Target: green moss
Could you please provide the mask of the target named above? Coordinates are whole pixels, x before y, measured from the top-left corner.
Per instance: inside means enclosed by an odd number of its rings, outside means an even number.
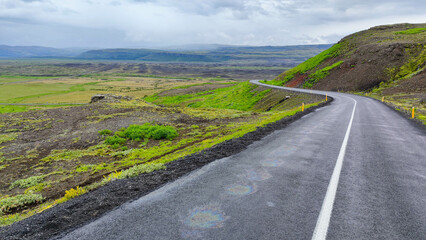
[[[75,160],[80,158],[84,156],[91,156],[102,155],[103,151],[102,146],[95,146],[85,150],[70,150],[66,149],[58,150],[53,150],[50,155],[40,160],[40,162],[58,161],[62,161]]]
[[[412,29],[407,29],[409,30],[395,32],[395,34],[417,34],[421,33],[426,32],[426,28],[414,28]]]
[[[96,166],[97,165],[92,165],[88,164],[90,165],[81,165],[77,167],[75,171],[78,172],[86,172],[91,170],[95,168]]]
[[[25,179],[21,179],[14,182],[10,185],[10,189],[12,189],[16,187],[22,188],[26,188],[31,187],[37,185],[43,181],[46,176],[44,175],[40,175],[42,176],[33,176]]]
[[[308,80],[304,83],[303,87],[305,88],[309,88],[311,87],[320,80],[325,78],[325,77],[329,75],[329,71],[339,66],[343,63],[343,61],[339,61],[330,66],[320,69],[313,73],[309,75],[309,76]]]
[[[426,46],[423,46],[423,50],[416,56],[412,56],[404,65],[400,67],[398,72],[395,74],[394,79],[397,79],[402,78],[413,73],[417,71],[423,66],[425,66],[426,58]]]
[[[126,170],[122,172],[123,173],[119,176],[120,180],[122,178],[128,178],[135,177],[139,175],[145,173],[149,173],[158,170],[166,169],[167,168],[163,165],[165,164],[157,163],[148,163],[150,164],[145,164],[137,165]]]
[[[243,82],[232,86],[208,91],[176,96],[162,96],[164,97],[155,96],[150,98],[146,98],[145,100],[160,104],[171,106],[187,106],[193,108],[207,108],[230,109],[244,111],[250,110],[257,102],[263,98],[265,94],[269,92],[270,90],[261,91],[261,92],[255,90],[258,86],[251,84],[248,82]]]
[[[16,138],[21,134],[19,133],[10,133],[6,134],[0,134],[0,144],[7,142],[9,142],[15,140],[16,140]]]
[[[24,206],[27,205],[39,202],[42,202],[44,198],[40,194],[28,193],[27,194],[15,195],[17,196],[2,198],[4,199],[0,199],[0,215],[2,215],[9,212],[13,210]]]
[[[0,113],[8,113],[21,112],[25,112],[29,110],[29,108],[25,106],[11,106],[3,105],[5,106],[0,106]]]

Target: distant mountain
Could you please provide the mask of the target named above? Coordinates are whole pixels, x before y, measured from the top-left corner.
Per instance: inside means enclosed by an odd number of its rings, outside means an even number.
[[[289,46],[262,46],[260,47],[238,46],[208,45],[205,50],[176,50],[172,51],[145,49],[113,49],[91,50],[78,55],[77,58],[83,59],[100,60],[134,60],[141,61],[164,62],[235,62],[260,61],[269,63],[286,61],[297,62],[301,62],[330,47],[332,45],[311,45]]]
[[[0,45],[0,58],[65,58],[87,60],[113,60],[134,61],[157,62],[217,62],[240,63],[259,63],[270,64],[287,62],[293,64],[299,63],[313,56],[330,47],[332,45],[311,45],[289,46],[235,46],[211,44],[199,45],[187,45],[179,47],[172,47],[167,50],[147,49],[129,49],[125,48],[111,49],[88,50],[74,49],[60,49],[47,47],[33,46],[14,46]]]
[[[201,54],[183,51],[169,51],[146,49],[104,49],[100,50],[92,50],[82,53],[76,57],[81,59],[102,60],[134,60],[143,61],[166,62],[209,62],[222,61],[227,60],[227,56],[209,56],[206,54]]]
[[[74,57],[86,50],[74,49],[60,49],[47,47],[33,46],[16,46],[0,45],[0,58],[32,58],[37,57],[35,58],[48,57]]]

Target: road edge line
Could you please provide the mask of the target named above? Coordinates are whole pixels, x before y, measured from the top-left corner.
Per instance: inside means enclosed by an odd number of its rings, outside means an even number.
[[[352,98],[355,102],[352,113],[344,139],[337,159],[335,167],[332,174],[322,206],[320,212],[312,238],[312,240],[325,240],[327,235],[329,224],[331,217],[332,212],[336,194],[340,176],[341,171],[344,159],[347,145],[352,126],[353,121],[356,108],[357,104],[356,100]]]

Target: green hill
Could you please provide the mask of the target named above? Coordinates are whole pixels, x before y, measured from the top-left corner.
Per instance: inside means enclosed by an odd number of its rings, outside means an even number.
[[[299,65],[281,74],[268,84],[325,90],[339,91],[360,92],[379,99],[383,98],[391,104],[397,105],[396,108],[407,111],[414,106],[417,110],[417,116],[424,121],[426,120],[426,24],[397,24],[393,25],[378,26],[347,36],[330,48],[311,58]]]

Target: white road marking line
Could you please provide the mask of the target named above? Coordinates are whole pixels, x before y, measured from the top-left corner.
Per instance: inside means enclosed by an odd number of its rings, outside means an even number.
[[[335,198],[339,181],[341,171],[348,141],[352,125],[357,102],[355,99],[353,99],[355,103],[353,109],[351,118],[343,141],[336,163],[331,179],[328,186],[327,190],[321,209],[316,225],[312,238],[312,240],[325,240],[327,235],[330,220],[333,208]]]

